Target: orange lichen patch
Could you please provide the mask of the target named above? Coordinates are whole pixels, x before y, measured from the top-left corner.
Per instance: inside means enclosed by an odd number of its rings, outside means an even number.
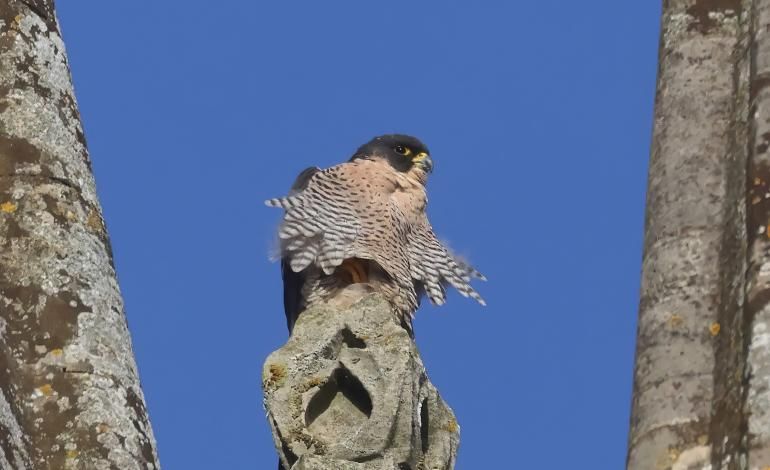
[[[66,457],[69,459],[73,459],[77,457],[78,455],[78,451],[76,450],[67,450],[66,453]]]
[[[9,36],[14,37],[17,33],[20,27],[20,23],[23,18],[24,17],[20,14],[15,16],[13,20],[9,26],[10,31],[8,32]]]
[[[50,384],[46,384],[36,389],[42,394],[46,396],[50,396],[55,392]]]
[[[716,336],[720,333],[721,327],[721,325],[717,322],[715,322],[710,325],[709,329],[710,333],[712,336]]]
[[[322,384],[325,380],[323,378],[319,377],[314,377],[307,382],[308,389]]]
[[[459,429],[459,426],[455,418],[452,418],[447,422],[446,426],[446,430],[452,433],[456,433]]]
[[[86,225],[92,230],[96,232],[100,232],[100,233],[104,231],[104,227],[101,216],[99,215],[98,211],[92,209],[89,213],[87,218]]]
[[[50,354],[55,357],[61,357],[63,354],[63,350],[58,348],[50,351]]]
[[[265,387],[278,386],[282,383],[286,376],[286,369],[285,365],[281,364],[274,364],[276,363],[268,365],[268,376],[263,378]]]
[[[9,201],[1,204],[0,205],[0,211],[1,211],[5,213],[12,213],[16,211],[18,207],[15,203]]]
[[[677,328],[681,326],[684,322],[684,320],[680,315],[676,314],[672,314],[669,319],[668,322],[671,328]]]
[[[678,449],[673,447],[669,447],[668,452],[668,457],[670,462],[675,462],[679,457],[681,453],[682,452]]]

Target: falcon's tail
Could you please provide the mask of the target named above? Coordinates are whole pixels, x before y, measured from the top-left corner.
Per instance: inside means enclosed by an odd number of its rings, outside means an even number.
[[[294,325],[303,307],[302,302],[302,288],[305,282],[305,275],[302,271],[298,273],[293,271],[290,265],[290,261],[285,257],[281,261],[281,268],[284,292],[284,307],[289,334],[291,334]]]
[[[297,318],[303,308],[302,289],[307,277],[300,268],[298,273],[292,269],[290,261],[282,245],[281,269],[284,287],[284,306],[288,328],[290,335]],[[316,167],[308,167],[299,174],[291,188],[288,196],[281,198],[275,198],[265,201],[266,205],[273,207],[279,207],[288,210],[300,204],[301,199],[297,195],[307,187],[310,180],[320,169]],[[312,247],[309,242],[303,241],[302,247]],[[294,251],[301,246],[293,247]],[[306,267],[299,265],[295,267],[302,268]],[[289,242],[282,242],[283,245]]]

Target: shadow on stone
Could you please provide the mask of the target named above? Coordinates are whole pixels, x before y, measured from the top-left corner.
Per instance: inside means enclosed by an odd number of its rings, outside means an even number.
[[[372,411],[372,404],[371,397],[359,380],[344,366],[339,366],[329,379],[312,398],[309,402],[305,414],[305,422],[307,427],[315,432],[322,431],[326,424],[330,424],[334,426],[347,425],[359,425],[361,420],[370,418]],[[316,420],[321,419],[316,425]]]
[[[352,332],[349,327],[346,326],[346,328],[342,330],[343,343],[349,347],[349,348],[364,349],[366,348],[366,343]]]
[[[428,430],[430,429],[429,412],[428,408],[429,406],[427,397],[421,402],[420,417],[420,428],[421,446],[423,454],[427,453],[429,445],[429,435]]]

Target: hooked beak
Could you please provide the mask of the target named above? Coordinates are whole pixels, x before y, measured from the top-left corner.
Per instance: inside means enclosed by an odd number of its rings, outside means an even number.
[[[433,166],[433,162],[429,155],[424,152],[417,154],[413,159],[413,163],[420,166],[426,173],[432,172]]]

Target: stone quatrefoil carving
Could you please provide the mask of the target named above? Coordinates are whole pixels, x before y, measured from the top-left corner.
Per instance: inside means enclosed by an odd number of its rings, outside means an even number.
[[[390,470],[453,469],[459,438],[459,427],[453,413],[428,379],[414,342],[392,314],[388,303],[378,296],[370,295],[351,306],[336,308],[332,306],[313,307],[301,315],[288,342],[268,357],[264,367],[263,382],[265,405],[282,466],[286,470],[334,469]]]

